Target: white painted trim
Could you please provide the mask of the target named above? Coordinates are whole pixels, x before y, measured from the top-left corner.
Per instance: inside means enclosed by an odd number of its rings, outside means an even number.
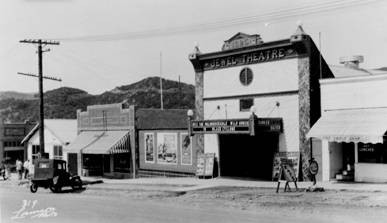
[[[363,82],[368,81],[383,80],[387,79],[387,74],[377,74],[373,75],[357,76],[344,77],[338,78],[321,79],[319,80],[320,84],[321,85],[325,85],[342,83],[346,83]]]

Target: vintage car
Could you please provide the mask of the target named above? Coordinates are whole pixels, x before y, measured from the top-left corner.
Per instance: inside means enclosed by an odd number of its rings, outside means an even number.
[[[69,186],[73,188],[73,190],[80,189],[82,188],[82,181],[79,176],[72,176],[66,169],[66,161],[62,160],[50,159],[36,159],[34,165],[34,174],[31,180],[30,190],[33,194],[37,191],[38,187],[44,187],[45,189],[49,188],[53,192],[60,192],[63,187]]]

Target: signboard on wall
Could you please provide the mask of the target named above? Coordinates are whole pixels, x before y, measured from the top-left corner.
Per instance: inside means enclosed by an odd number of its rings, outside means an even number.
[[[211,177],[213,176],[214,164],[215,154],[213,153],[207,153],[205,154],[199,154],[197,160],[196,176],[200,177],[200,176],[204,177],[208,176]]]
[[[265,62],[278,60],[287,58],[291,58],[297,56],[297,53],[293,46],[290,45],[271,49],[257,50],[253,52],[248,52],[240,54],[234,55],[221,56],[216,58],[207,59],[203,61],[203,67],[204,71],[212,70],[244,65],[260,63]]]
[[[180,146],[181,150],[181,164],[184,165],[192,165],[192,141],[190,136],[186,133],[181,133],[181,142]]]
[[[246,119],[237,119],[215,120],[207,120],[191,121],[191,130],[192,134],[249,134],[253,135],[257,132],[282,132],[283,128],[282,119],[280,118],[258,118],[254,118]]]
[[[24,136],[25,134],[25,130],[24,128],[10,127],[6,127],[4,130],[4,136]]]
[[[278,152],[274,154],[273,167],[272,178],[273,182],[279,179],[281,169],[281,165],[284,165],[288,167],[293,169],[294,171],[295,176],[298,177],[299,171],[299,165],[300,153],[298,152]]]
[[[177,134],[175,133],[157,133],[157,163],[160,164],[177,164]]]
[[[210,120],[192,121],[192,132],[193,134],[200,133],[230,133],[249,134],[251,130],[251,126],[250,121],[249,119],[230,119],[226,120]]]

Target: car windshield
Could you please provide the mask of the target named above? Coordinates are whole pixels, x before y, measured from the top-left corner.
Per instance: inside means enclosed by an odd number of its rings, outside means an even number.
[[[48,168],[49,166],[49,164],[48,163],[44,163],[43,162],[39,163],[39,166],[37,167],[42,168]]]

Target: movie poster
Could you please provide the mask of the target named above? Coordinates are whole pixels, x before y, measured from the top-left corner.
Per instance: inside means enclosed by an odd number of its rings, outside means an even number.
[[[155,162],[154,145],[154,134],[152,133],[145,133],[144,135],[145,153],[145,163],[153,163]]]
[[[274,156],[273,165],[272,180],[274,181],[278,180],[279,175],[280,173],[280,169],[281,163],[287,165],[293,169],[295,174],[296,174],[296,177],[298,177],[299,172],[299,165],[300,153],[298,152],[276,152]]]
[[[181,164],[184,165],[192,165],[192,148],[191,137],[186,133],[182,133],[181,136]]]
[[[162,164],[177,164],[177,134],[175,133],[158,133],[157,136],[157,163]]]

